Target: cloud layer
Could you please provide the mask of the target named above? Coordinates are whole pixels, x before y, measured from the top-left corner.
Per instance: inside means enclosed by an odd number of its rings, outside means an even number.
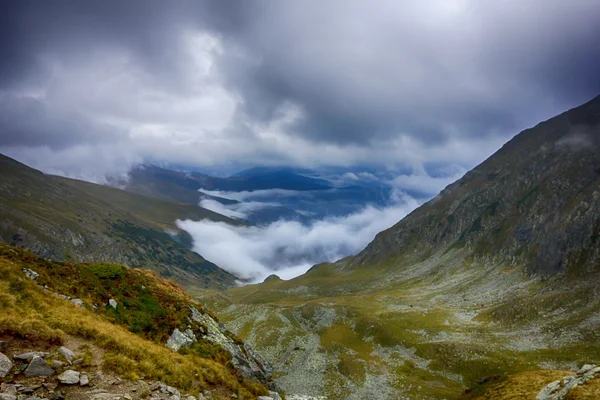
[[[418,206],[418,201],[397,191],[392,206],[384,208],[366,207],[360,211],[343,217],[329,218],[306,225],[292,221],[279,221],[264,227],[237,227],[226,224],[205,220],[197,222],[188,220],[177,222],[178,227],[190,233],[194,240],[194,250],[212,262],[244,279],[249,279],[255,282],[261,281],[274,272],[284,279],[289,279],[304,273],[313,265],[320,262],[331,261],[359,252],[374,238],[377,233],[391,226]]]
[[[426,168],[433,164],[454,164],[468,169],[482,160],[520,130],[600,93],[599,61],[600,3],[594,0],[481,2],[476,0],[382,1],[375,7],[368,1],[239,2],[235,5],[217,1],[113,1],[91,2],[69,1],[38,2],[4,1],[0,15],[0,150],[50,172],[99,180],[105,173],[121,174],[134,163],[163,161],[196,166],[223,164],[281,164],[302,166],[376,164],[392,168]]]

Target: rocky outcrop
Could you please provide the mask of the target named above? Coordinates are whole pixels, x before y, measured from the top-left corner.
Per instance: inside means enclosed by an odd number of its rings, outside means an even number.
[[[183,347],[188,347],[198,340],[204,340],[210,343],[220,346],[231,355],[233,364],[241,375],[248,379],[255,380],[268,385],[275,389],[277,388],[271,381],[272,367],[250,348],[226,329],[227,328],[206,312],[200,311],[195,307],[191,306],[189,319],[190,327],[183,331],[175,329],[168,340],[166,346],[175,351],[179,351]]]
[[[600,372],[600,368],[594,365],[586,364],[574,375],[564,377],[563,379],[552,382],[541,390],[536,397],[536,400],[561,400],[565,399],[569,392],[571,390],[580,385],[581,385],[595,377]]]
[[[267,362],[263,360],[247,345],[232,335],[223,325],[219,323],[212,317],[206,313],[198,311],[195,307],[191,307],[191,320],[200,326],[201,338],[211,343],[220,345],[232,355],[232,360],[238,371],[245,377],[252,379],[257,379],[264,383],[269,383],[272,372],[272,368]]]
[[[188,347],[197,340],[195,335],[191,329],[187,329],[186,331],[182,332],[176,328],[168,340],[166,346],[171,349],[178,352],[180,348],[184,347]]]

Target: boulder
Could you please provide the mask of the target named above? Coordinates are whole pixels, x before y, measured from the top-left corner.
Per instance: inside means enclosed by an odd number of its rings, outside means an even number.
[[[89,384],[89,379],[87,375],[85,374],[81,374],[79,384],[82,386],[88,386]]]
[[[4,393],[0,393],[0,400],[16,400],[16,396],[12,394]]]
[[[63,384],[70,385],[74,385],[79,383],[80,379],[80,374],[78,371],[68,370],[58,376],[58,380]]]
[[[12,363],[8,357],[2,353],[0,353],[0,378],[4,378],[8,374],[12,367]]]
[[[58,349],[59,353],[64,357],[67,362],[72,362],[73,358],[75,357],[75,353],[71,350],[63,346]]]
[[[54,374],[55,372],[46,362],[42,357],[38,356],[34,356],[24,372],[27,377],[50,376]]]

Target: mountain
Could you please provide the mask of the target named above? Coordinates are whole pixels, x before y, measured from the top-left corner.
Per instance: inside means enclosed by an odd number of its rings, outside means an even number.
[[[223,291],[204,291],[199,299],[214,309],[227,327],[251,345],[273,365],[277,382],[285,391],[328,396],[335,399],[432,399],[500,399],[533,398],[552,381],[559,389],[561,380],[586,364],[597,364],[600,359],[600,97],[518,134],[490,158],[389,229],[380,233],[361,253],[335,262],[316,265],[303,275],[288,281],[270,279],[262,283]],[[596,378],[570,391],[568,399],[600,398],[600,378]]]
[[[423,260],[444,248],[470,248],[476,256],[490,257],[498,262],[510,262],[524,265],[528,273],[547,275],[562,272],[581,274],[600,270],[599,234],[600,230],[600,204],[597,199],[600,186],[600,97],[558,116],[518,135],[487,160],[387,231],[381,233],[354,261],[357,265],[375,263],[400,256]],[[410,254],[407,250],[418,246],[419,254]]]
[[[0,154],[0,241],[30,249],[41,256],[58,260],[77,262],[115,262],[137,267],[147,268],[167,277],[171,277],[187,287],[227,287],[235,284],[236,277],[228,273],[190,250],[192,238],[174,224],[177,219],[207,219],[235,224],[239,222],[200,207],[167,201],[100,185],[44,174]]]
[[[256,225],[266,225],[281,220],[294,220],[306,224],[328,217],[347,215],[360,210],[367,205],[384,206],[388,204],[391,190],[389,186],[374,182],[365,182],[361,185],[349,185],[335,186],[327,180],[308,176],[310,174],[314,175],[315,171],[301,170],[284,167],[257,167],[239,172],[227,178],[212,177],[198,172],[189,172],[175,171],[152,165],[141,165],[130,170],[128,181],[113,183],[128,191],[158,197],[167,200],[196,205],[205,200],[217,202],[233,210],[244,209],[244,221]],[[256,204],[263,203],[260,207],[254,207],[249,211],[243,207],[242,202],[221,196],[201,191],[254,192],[249,200]],[[292,191],[285,193],[273,189]]]
[[[288,169],[270,168],[252,168],[254,169],[245,170],[226,178],[209,177],[205,175],[194,173],[191,174],[200,184],[203,189],[219,191],[233,191],[237,192],[276,189],[300,191],[323,190],[331,189],[331,185],[326,180],[314,178],[300,174]]]
[[[190,298],[181,287],[146,270],[130,268],[116,264],[96,263],[74,264],[43,259],[26,250],[0,244],[0,371],[0,398],[15,399],[16,395],[37,398],[77,398],[81,399],[148,398],[190,399],[190,394],[199,398],[229,399],[233,397],[247,399],[262,395],[280,398],[278,394],[269,391],[267,386],[273,387],[268,365],[237,337],[222,327],[212,313]]]

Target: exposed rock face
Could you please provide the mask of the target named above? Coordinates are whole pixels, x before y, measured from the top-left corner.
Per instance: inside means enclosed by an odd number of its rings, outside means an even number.
[[[238,371],[245,377],[258,380],[265,383],[269,382],[272,373],[272,369],[268,363],[260,358],[250,347],[242,342],[236,341],[223,325],[214,320],[210,315],[199,311],[195,308],[191,306],[191,319],[198,324],[200,324],[203,331],[201,338],[211,343],[220,345],[232,355],[232,360]]]
[[[2,353],[0,353],[0,378],[3,378],[7,376],[7,375],[10,371],[12,367],[12,363],[8,357]]]
[[[600,368],[593,365],[586,364],[573,376],[567,376],[562,379],[562,381],[554,381],[549,384],[540,391],[536,397],[536,400],[561,400],[565,399],[570,390],[586,382],[595,377],[596,374],[600,373]]]
[[[449,247],[466,248],[475,254],[501,261],[525,264],[528,272],[546,275],[562,271],[591,272],[600,268],[600,96],[585,104],[520,133],[489,158],[456,182],[448,186],[435,198],[416,210],[393,227],[377,235],[374,241],[353,260],[350,265],[374,264],[398,255],[416,261],[425,259],[432,253]]]
[[[166,346],[174,351],[178,351],[182,347],[189,347],[192,343],[196,341],[196,337],[193,332],[189,329],[183,332],[176,328],[173,333],[168,340]]]
[[[35,355],[24,372],[27,377],[46,376],[51,376],[56,372],[52,368],[48,366],[46,362],[43,358]]]

